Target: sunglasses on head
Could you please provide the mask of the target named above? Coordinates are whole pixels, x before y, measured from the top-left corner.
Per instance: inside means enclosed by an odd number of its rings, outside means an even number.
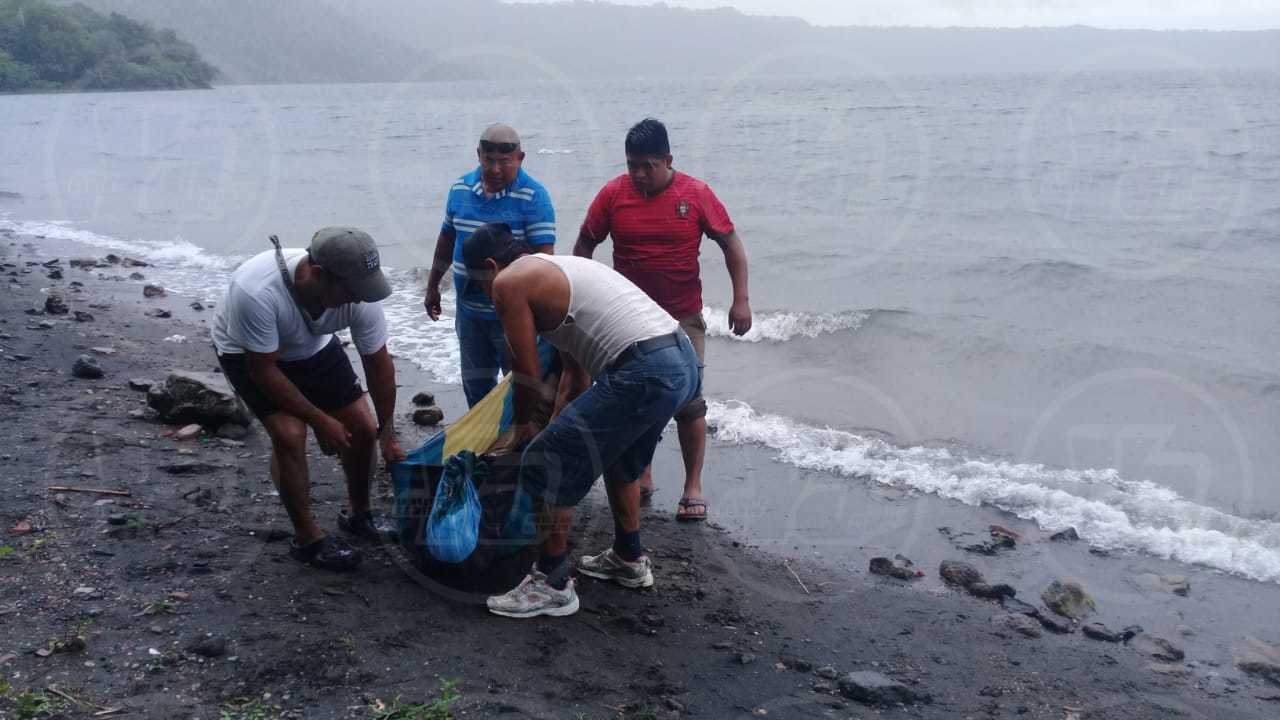
[[[494,142],[485,140],[481,140],[479,144],[480,148],[483,152],[491,152],[505,154],[513,153],[519,150],[519,144],[508,142]]]

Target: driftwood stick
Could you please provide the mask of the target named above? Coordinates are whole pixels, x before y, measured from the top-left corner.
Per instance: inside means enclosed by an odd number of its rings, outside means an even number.
[[[806,595],[812,594],[794,570],[790,566],[788,561],[784,561],[784,565],[799,585]]]
[[[72,492],[105,495],[127,497],[131,496],[131,492],[127,490],[116,490],[104,489],[86,488],[70,486],[50,486],[47,491],[54,492]]]

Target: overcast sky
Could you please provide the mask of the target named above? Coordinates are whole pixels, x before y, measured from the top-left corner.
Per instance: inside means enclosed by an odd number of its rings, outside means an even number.
[[[1084,25],[1108,28],[1251,30],[1280,28],[1280,0],[665,0],[668,5],[702,8],[733,6],[746,13],[797,16],[818,25],[882,25],[998,27]],[[653,5],[653,0],[609,0],[618,4]],[[545,2],[554,0],[517,0]]]

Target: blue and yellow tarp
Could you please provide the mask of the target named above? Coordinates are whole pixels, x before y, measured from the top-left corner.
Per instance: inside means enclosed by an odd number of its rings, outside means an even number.
[[[478,455],[486,453],[500,435],[510,427],[513,415],[514,394],[511,387],[511,377],[508,373],[494,389],[457,421],[426,440],[421,447],[409,453],[406,459],[392,468],[393,475],[402,470],[409,470],[414,466],[428,466],[443,467],[446,460],[462,450],[469,450]],[[546,342],[539,342],[539,355],[544,381],[557,370],[554,364],[556,350]]]

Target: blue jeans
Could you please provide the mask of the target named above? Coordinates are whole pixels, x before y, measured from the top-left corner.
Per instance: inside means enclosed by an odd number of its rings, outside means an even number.
[[[552,507],[566,508],[578,505],[602,473],[611,481],[634,482],[651,461],[662,432],[677,411],[699,395],[701,390],[697,356],[686,334],[679,331],[677,344],[642,355],[605,371],[588,390],[568,405],[527,447],[521,460],[520,483],[532,496],[544,498]]]
[[[496,386],[499,374],[509,371],[509,356],[505,337],[500,320],[475,317],[459,312],[454,323],[460,346],[462,383],[468,407],[473,407]]]

